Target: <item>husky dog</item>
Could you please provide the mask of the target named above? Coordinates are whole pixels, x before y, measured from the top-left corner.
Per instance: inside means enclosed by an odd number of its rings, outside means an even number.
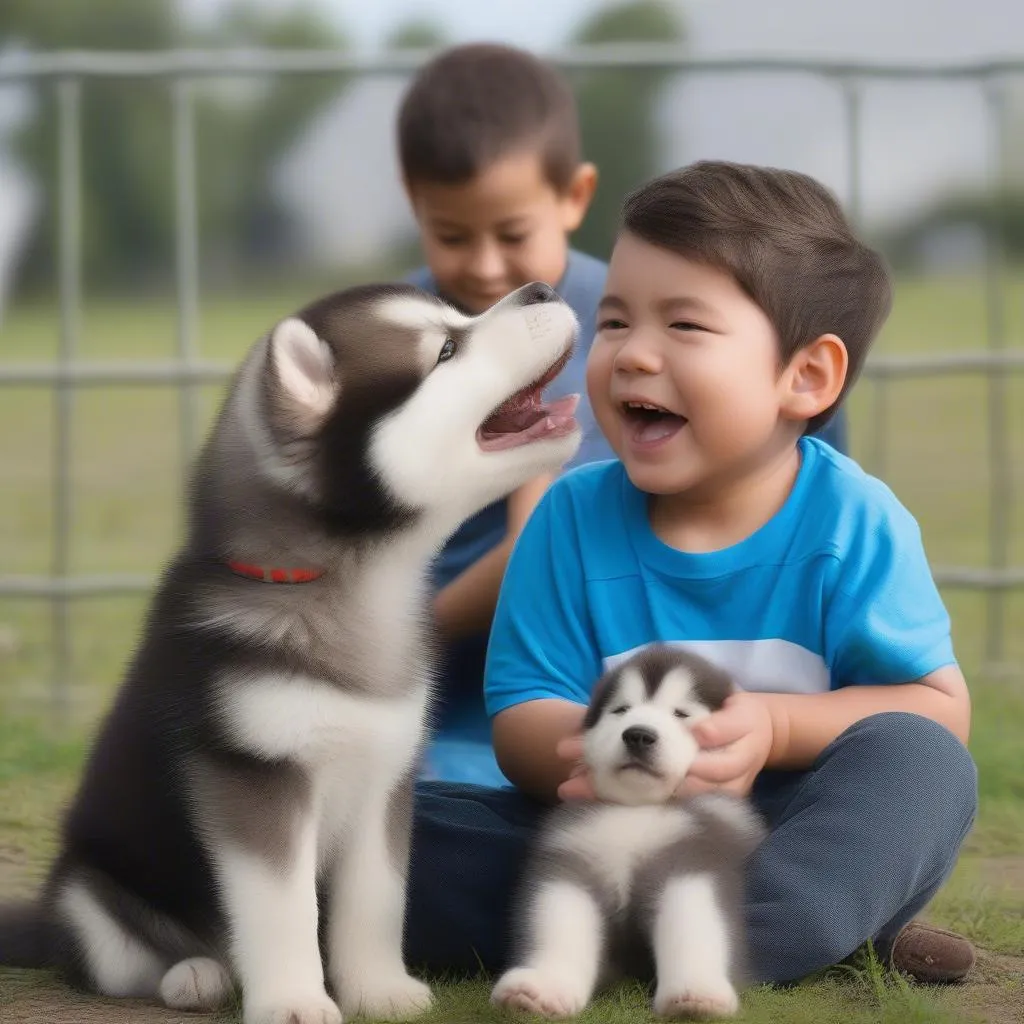
[[[525,286],[474,319],[409,286],[367,286],[330,295],[284,320],[256,344],[240,369],[195,471],[187,542],[161,578],[134,661],[101,731],[63,828],[62,848],[38,902],[0,913],[0,963],[28,966],[58,964],[73,982],[108,996],[157,997],[173,1009],[208,1009],[223,1003],[240,983],[245,1024],[337,1024],[344,1012],[403,1019],[429,1007],[431,991],[405,971],[402,948],[412,789],[428,708],[431,674],[425,576],[432,556],[464,519],[537,474],[557,470],[579,445],[574,395],[544,406],[540,392],[568,359],[576,333],[575,315],[545,284]]]
[[[761,824],[745,801],[716,794],[675,802],[672,797],[699,749],[687,725],[721,707],[733,687],[728,675],[701,658],[666,645],[653,645],[624,661],[598,681],[584,719],[584,757],[599,801],[562,804],[545,821],[526,872],[516,919],[517,956],[493,989],[492,1002],[553,1018],[571,1017],[585,1009],[596,986],[620,969],[650,970],[651,954],[657,980],[653,1011],[667,1017],[734,1015],[737,1009],[742,957],[741,892],[743,862],[764,835]]]

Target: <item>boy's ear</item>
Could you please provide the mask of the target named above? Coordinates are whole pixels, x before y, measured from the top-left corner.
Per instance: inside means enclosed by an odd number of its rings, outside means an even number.
[[[782,392],[781,412],[784,418],[796,421],[808,421],[833,405],[841,393],[848,370],[848,353],[842,340],[836,334],[824,334],[796,353],[785,368],[780,381]]]
[[[562,196],[563,228],[568,233],[575,231],[583,221],[596,190],[598,179],[597,167],[591,163],[583,163],[578,166]]]

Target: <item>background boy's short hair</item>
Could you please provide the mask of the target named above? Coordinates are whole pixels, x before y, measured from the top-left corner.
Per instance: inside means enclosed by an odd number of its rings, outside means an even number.
[[[457,185],[470,180],[499,159],[520,151],[534,149],[540,158],[546,178],[559,192],[568,186],[580,162],[580,133],[575,98],[566,80],[552,65],[525,51],[497,44],[470,44],[449,49],[422,68],[414,78],[401,104],[398,120],[398,148],[402,172],[407,182],[426,181]]]
[[[782,364],[822,334],[834,333],[843,340],[850,358],[847,377],[837,402],[807,423],[807,433],[815,432],[830,419],[859,375],[869,348],[892,308],[892,287],[882,256],[857,239],[834,195],[813,178],[798,172],[715,161],[701,161],[657,178],[631,193],[623,204],[622,228],[644,241],[729,272],[766,314],[778,334]]]

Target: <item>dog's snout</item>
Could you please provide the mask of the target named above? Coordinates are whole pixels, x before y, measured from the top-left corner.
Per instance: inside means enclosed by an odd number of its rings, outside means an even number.
[[[535,282],[524,286],[520,291],[520,301],[522,305],[533,305],[558,301],[558,297],[555,291],[548,285],[540,282]]]
[[[623,731],[622,738],[625,746],[631,753],[638,754],[646,753],[657,741],[657,733],[652,729],[641,726],[632,726]]]

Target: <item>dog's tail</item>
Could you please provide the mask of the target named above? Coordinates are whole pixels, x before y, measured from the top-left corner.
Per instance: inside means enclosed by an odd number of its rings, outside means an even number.
[[[26,968],[39,968],[52,965],[59,940],[59,927],[51,918],[45,905],[39,902],[0,905],[0,966]]]

